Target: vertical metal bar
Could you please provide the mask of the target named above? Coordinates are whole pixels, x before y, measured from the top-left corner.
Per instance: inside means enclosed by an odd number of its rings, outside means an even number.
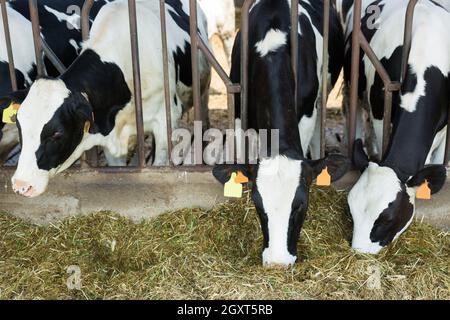
[[[227,98],[228,124],[228,128],[235,130],[235,95],[234,93],[227,93]],[[226,90],[229,92],[228,89]]]
[[[90,13],[94,3],[94,0],[85,0],[81,12],[80,21],[82,37],[83,42],[89,40],[90,24]],[[81,167],[84,168],[91,166],[98,167],[98,147],[94,147],[94,148],[84,153],[81,158]]]
[[[29,7],[30,15],[32,26],[33,38],[35,53],[37,72],[38,76],[44,76],[45,72],[43,60],[43,50],[41,41],[40,28],[38,9],[37,4],[37,0],[29,0]]]
[[[3,21],[4,32],[7,51],[10,78],[12,91],[14,91],[18,90],[17,81],[15,70],[14,60],[13,55],[10,32],[6,4],[6,0],[1,0],[0,5],[1,3],[1,9]]]
[[[163,66],[164,82],[165,103],[166,113],[167,139],[169,158],[169,163],[172,164],[172,160],[171,156],[172,152],[172,139],[171,141],[172,133],[171,103],[170,89],[169,76],[168,55],[167,32],[165,8],[165,0],[160,0],[160,19],[161,27],[162,49]]]
[[[391,116],[392,110],[393,94],[391,90],[386,86],[385,87],[384,105],[383,126],[383,135],[382,152],[382,156],[384,156],[387,150],[389,143],[391,131]]]
[[[246,130],[248,126],[248,86],[249,78],[248,74],[249,56],[249,13],[251,5],[256,1],[254,0],[246,0],[242,7],[241,14],[241,80],[241,116],[240,114],[242,130]]]
[[[352,41],[351,73],[350,102],[349,115],[348,122],[348,149],[349,157],[351,157],[353,152],[353,147],[356,135],[356,113],[358,105],[359,72],[360,66],[360,44],[361,22],[361,9],[362,7],[361,0],[355,0],[354,3],[353,22]]]
[[[450,157],[450,124],[450,106],[449,104],[448,115],[447,129],[446,142],[444,158],[444,165],[447,166],[448,166],[449,159]]]
[[[199,69],[198,60],[199,56],[198,49],[198,36],[197,29],[198,31],[197,8],[197,0],[190,0],[190,28],[191,46],[191,50],[193,90],[194,113],[194,117],[195,121],[202,121],[201,108],[200,81]]]
[[[294,104],[297,108],[298,94],[298,25],[299,21],[298,12],[298,0],[291,0],[291,62],[293,71],[294,79]]]
[[[407,8],[405,20],[404,37],[401,68],[400,83],[403,83],[405,79],[407,71],[409,58],[412,42],[412,31],[414,16],[414,11],[417,4],[418,0],[410,0]]]
[[[330,0],[324,0],[323,31],[323,58],[322,81],[322,93],[321,116],[321,123],[320,150],[321,158],[325,157],[326,149],[326,135],[325,131],[326,125],[327,105],[328,95],[328,81],[329,57],[328,53],[329,43],[329,31],[330,9]]]
[[[89,36],[90,22],[90,12],[93,6],[94,2],[94,0],[85,0],[85,1],[82,8],[80,20],[82,36],[83,41],[84,41],[88,40]]]
[[[129,17],[130,31],[131,47],[133,71],[134,95],[134,99],[136,111],[136,125],[137,129],[138,151],[139,167],[141,168],[145,167],[145,158],[144,147],[145,141],[143,119],[142,98],[142,94],[140,72],[139,52],[138,39],[137,23],[136,12],[136,0],[128,0]]]

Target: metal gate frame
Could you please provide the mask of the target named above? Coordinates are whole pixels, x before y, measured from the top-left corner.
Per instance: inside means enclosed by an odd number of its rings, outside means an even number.
[[[356,114],[358,106],[359,73],[360,69],[360,50],[362,49],[373,65],[384,84],[385,93],[384,102],[383,135],[382,154],[384,155],[387,149],[389,143],[391,132],[391,121],[393,97],[393,92],[400,92],[407,73],[408,63],[412,42],[412,31],[415,9],[419,0],[410,0],[407,7],[405,15],[404,37],[400,78],[400,82],[392,81],[388,73],[375,53],[361,30],[362,0],[354,0],[351,62],[350,108],[349,112],[348,127],[349,134],[348,136],[349,156],[351,159],[356,133]],[[450,107],[447,127],[446,146],[445,150],[444,165],[448,167],[450,146]]]
[[[247,129],[248,120],[248,85],[249,77],[248,73],[249,53],[249,20],[250,10],[256,0],[245,0],[241,12],[241,83],[237,84],[232,82],[205,42],[198,33],[197,6],[197,0],[189,0],[190,10],[190,26],[194,112],[194,120],[202,120],[202,113],[200,99],[200,78],[198,66],[198,57],[201,52],[223,81],[227,90],[228,128],[234,128],[235,108],[234,94],[241,93],[241,118],[243,130]],[[352,67],[350,97],[350,109],[348,122],[349,136],[348,144],[350,154],[355,139],[356,129],[356,113],[358,101],[358,85],[360,49],[364,51],[373,64],[385,84],[385,99],[383,141],[384,152],[390,137],[390,123],[392,108],[392,97],[394,92],[401,91],[401,82],[392,81],[387,72],[375,54],[361,30],[361,16],[362,0],[355,0],[353,21],[354,27],[352,38]],[[139,163],[138,167],[88,167],[87,170],[109,173],[120,172],[139,172],[144,168],[153,168],[146,166],[144,152],[144,133],[138,35],[135,0],[128,0],[132,60],[137,134],[138,141],[137,148]],[[44,54],[61,74],[66,69],[40,35],[37,0],[29,0],[29,5],[38,75],[44,75],[44,67],[43,60]],[[320,113],[321,119],[321,155],[325,156],[326,142],[325,138],[326,108],[328,93],[328,60],[330,4],[330,0],[324,0],[322,92],[322,101]],[[170,105],[170,97],[168,61],[167,34],[165,11],[165,0],[159,0],[160,12],[163,63],[165,90],[165,99],[169,160],[171,155],[172,145],[171,138],[172,134]],[[414,15],[414,10],[418,0],[410,0],[406,14],[401,80],[404,81],[412,38],[412,27]],[[6,0],[0,0],[9,64],[12,88],[17,89],[12,48],[8,19],[6,12]],[[291,61],[295,77],[295,97],[297,100],[298,28],[291,28]],[[86,0],[81,11],[81,28],[83,40],[87,40],[89,35],[89,14],[95,0]],[[182,171],[207,171],[212,168],[206,165],[184,166],[175,166],[170,162],[171,169]],[[298,0],[291,0],[291,26],[298,26]],[[446,153],[445,163],[447,164],[450,147],[450,115],[447,128]],[[202,155],[202,150],[197,150],[195,159]]]

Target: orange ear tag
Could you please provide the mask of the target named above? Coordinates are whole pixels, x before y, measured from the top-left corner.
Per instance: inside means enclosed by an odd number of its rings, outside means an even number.
[[[240,198],[242,197],[243,189],[242,184],[238,183],[235,182],[237,174],[236,173],[232,173],[230,180],[224,185],[224,195],[225,197],[236,198]]]
[[[89,132],[90,128],[90,122],[88,121],[86,121],[84,127],[84,132],[87,133]]]
[[[428,185],[428,181],[426,179],[425,182],[417,189],[416,196],[417,199],[426,200],[430,200],[431,198],[431,190]]]
[[[317,178],[316,184],[318,185],[316,186],[330,186],[331,184],[331,177],[328,171],[327,167],[325,167]]]
[[[237,175],[235,179],[235,182],[238,183],[242,184],[250,182],[249,181],[249,180],[240,170],[239,172],[238,170]]]

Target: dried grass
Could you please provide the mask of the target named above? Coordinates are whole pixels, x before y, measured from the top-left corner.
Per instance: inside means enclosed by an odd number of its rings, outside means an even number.
[[[57,225],[35,226],[7,215],[0,215],[0,298],[69,299],[450,299],[450,234],[416,222],[395,244],[378,256],[357,255],[350,250],[351,220],[347,213],[345,193],[330,190],[314,189],[311,194],[311,205],[299,245],[299,261],[294,268],[286,270],[269,270],[261,267],[261,250],[262,236],[254,208],[248,198],[221,206],[207,212],[197,209],[180,211],[136,224],[114,213],[106,212],[70,219]],[[72,264],[81,267],[82,290],[68,290],[66,283],[68,277],[67,268]],[[378,270],[382,274],[379,288],[372,274]]]

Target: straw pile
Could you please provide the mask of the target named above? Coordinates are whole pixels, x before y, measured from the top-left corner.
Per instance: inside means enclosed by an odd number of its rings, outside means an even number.
[[[299,261],[294,268],[286,270],[267,270],[261,266],[261,249],[262,237],[255,211],[248,198],[221,206],[208,212],[197,209],[167,214],[153,220],[136,224],[116,214],[105,212],[71,219],[62,223],[43,227],[31,225],[4,214],[0,215],[0,298],[69,299],[232,299],[381,299],[450,299],[450,234],[417,222],[388,250],[376,257],[355,254],[350,248],[351,220],[347,212],[344,192],[316,189],[312,191],[309,214],[302,233],[299,248]],[[73,265],[79,267],[81,274],[81,290],[67,288],[67,268]]]

